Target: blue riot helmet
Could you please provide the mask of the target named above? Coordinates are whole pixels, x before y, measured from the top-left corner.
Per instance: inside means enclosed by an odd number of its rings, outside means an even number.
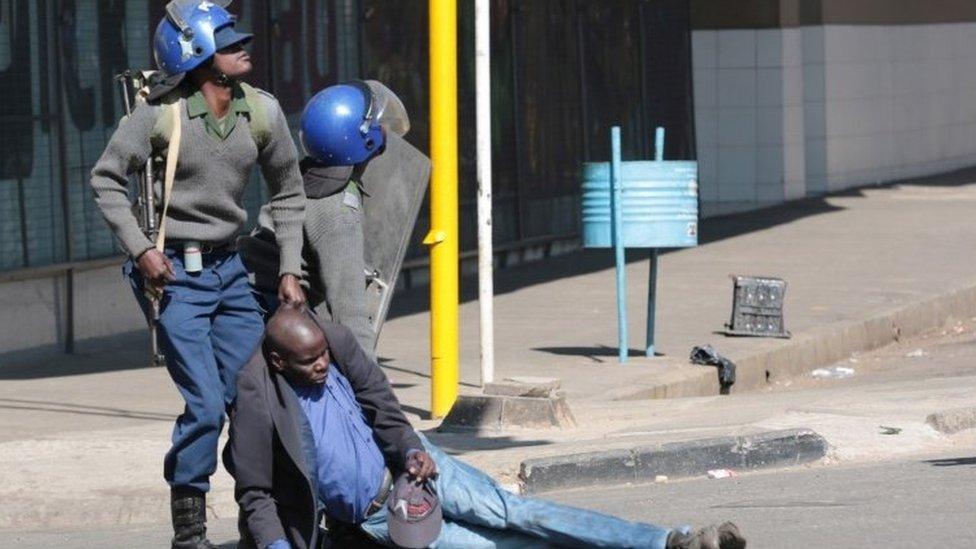
[[[358,164],[367,160],[379,152],[385,143],[384,130],[404,135],[409,131],[409,120],[403,103],[388,87],[375,80],[353,81],[328,87],[313,96],[302,114],[300,138],[305,151],[319,162],[327,166],[345,166]]]
[[[237,43],[249,41],[253,36],[233,30],[237,19],[225,10],[232,0],[172,0],[166,6],[166,14],[157,27],[154,37],[154,53],[157,64],[168,77],[192,70],[207,61],[219,50]]]

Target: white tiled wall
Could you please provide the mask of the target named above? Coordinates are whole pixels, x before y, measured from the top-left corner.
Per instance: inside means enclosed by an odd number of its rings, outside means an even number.
[[[976,164],[976,23],[897,26],[838,26],[751,30],[701,31],[693,32],[693,60],[700,182],[705,214],[743,210],[799,197],[871,183],[943,171]]]

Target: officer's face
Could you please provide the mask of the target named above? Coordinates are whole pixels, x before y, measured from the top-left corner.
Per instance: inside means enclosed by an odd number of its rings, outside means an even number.
[[[251,72],[252,66],[250,56],[244,48],[242,43],[237,43],[217,51],[214,56],[213,66],[219,72],[231,78],[235,78],[244,76]]]

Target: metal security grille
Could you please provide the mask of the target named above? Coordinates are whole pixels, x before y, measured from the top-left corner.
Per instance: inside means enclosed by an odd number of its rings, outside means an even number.
[[[668,159],[694,158],[687,0],[492,0],[492,18],[495,239],[501,245],[536,238],[576,236],[579,232],[579,168],[582,161],[606,159],[608,127],[617,123],[624,128],[625,157],[650,156],[650,130],[660,124],[668,129]],[[88,176],[123,112],[112,76],[126,68],[153,67],[150,44],[166,0],[0,0],[0,203],[0,272],[118,255],[113,238],[95,206]],[[412,117],[411,143],[428,150],[427,2],[412,0],[240,0],[231,5],[243,28],[256,33],[251,49],[256,68],[249,81],[276,94],[296,136],[300,112],[310,95],[331,83],[358,76],[381,79],[401,95]],[[476,243],[473,24],[473,0],[460,0],[460,106],[461,248],[473,249]],[[252,221],[267,194],[256,170],[244,200]],[[426,254],[419,242],[429,223],[425,210],[418,221],[411,258]]]
[[[61,261],[66,255],[63,238],[61,209],[62,205],[57,153],[58,108],[51,90],[51,73],[43,69],[51,59],[52,40],[48,4],[21,0],[0,2],[0,126],[3,130],[0,134],[0,270]]]
[[[166,2],[159,0],[0,0],[0,173],[0,271],[101,258],[118,254],[114,239],[96,207],[89,183],[89,174],[124,112],[113,76],[127,68],[152,68],[151,39]],[[335,81],[335,0],[283,1],[248,1],[236,2],[232,8],[240,17],[240,26],[257,34],[252,47],[256,64],[251,82],[269,90],[282,90],[277,94],[293,128],[310,93]],[[256,170],[244,200],[252,220],[267,194]]]
[[[653,127],[663,125],[668,129],[668,159],[694,159],[694,144],[691,89],[690,38],[687,0],[493,0],[491,10],[494,238],[499,245],[530,239],[576,236],[579,232],[579,169],[583,161],[607,160],[609,127],[619,124],[624,129],[625,158],[651,157]],[[381,79],[402,95],[414,125],[408,139],[422,150],[428,150],[427,106],[427,3],[408,0],[360,0],[360,66],[363,77]],[[476,200],[473,56],[473,0],[460,0],[459,119],[461,249],[476,247]],[[411,257],[426,253],[418,242],[427,229],[426,211],[418,221]]]

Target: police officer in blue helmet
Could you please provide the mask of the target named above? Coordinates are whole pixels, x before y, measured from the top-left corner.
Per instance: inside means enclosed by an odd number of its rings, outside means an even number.
[[[388,142],[406,143],[400,138],[409,131],[409,120],[402,102],[389,88],[376,80],[360,81],[356,80],[329,87],[314,95],[303,111],[300,124],[300,141],[307,155],[301,164],[306,193],[311,193],[305,227],[309,256],[315,264],[313,287],[324,292],[325,306],[322,316],[350,328],[367,354],[372,355],[376,335],[370,326],[364,291],[365,252],[364,231],[364,200],[371,200],[369,193],[379,190],[369,188],[363,177],[366,165],[379,155],[385,155]]]
[[[406,243],[417,213],[404,193],[415,195],[418,208],[429,173],[429,160],[402,138],[411,128],[403,102],[386,85],[374,80],[356,80],[327,87],[313,96],[304,109],[301,119],[300,140],[306,154],[300,164],[307,199],[304,226],[304,279],[310,303],[320,318],[342,324],[350,329],[367,355],[372,356],[381,320],[379,301],[368,302],[367,272],[383,279],[378,286],[391,290],[406,246],[399,247],[389,241],[399,239]],[[264,207],[259,221],[260,227],[249,237],[242,238],[240,247],[257,286],[270,302],[266,310],[273,311],[275,307],[268,274],[275,272],[274,228],[268,216],[270,208]],[[367,241],[365,235],[380,232],[379,243]],[[380,264],[367,265],[365,258],[370,255]],[[411,193],[411,184],[420,191]]]
[[[268,186],[281,261],[274,280],[278,299],[299,307],[306,299],[299,282],[305,200],[295,144],[277,100],[241,81],[253,68],[245,47],[252,35],[236,31],[234,17],[225,9],[229,1],[175,0],[166,5],[166,16],[159,22],[153,42],[156,61],[161,70],[146,98],[121,122],[92,171],[91,182],[99,208],[129,258],[123,269],[141,306],[148,308],[147,294],[159,300],[158,334],[170,374],[186,404],[173,429],[172,446],[164,459],[164,476],[170,487],[175,549],[213,548],[206,535],[206,493],[217,464],[217,445],[226,412],[236,396],[236,375],[256,348],[263,334],[263,316],[234,243],[247,218],[242,199],[254,163],[260,166]],[[158,193],[160,235],[154,243],[141,229],[129,203],[129,176],[149,159],[163,156],[175,169]]]

